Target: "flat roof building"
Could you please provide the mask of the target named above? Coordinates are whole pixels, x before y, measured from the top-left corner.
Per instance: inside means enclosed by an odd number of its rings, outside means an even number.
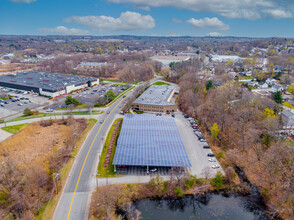
[[[191,164],[174,119],[170,118],[160,117],[149,114],[143,114],[139,115],[133,114],[126,114],[124,118],[113,161],[113,165],[138,166],[176,167],[191,167]]]
[[[138,110],[150,112],[156,112],[169,113],[176,112],[177,108],[176,104],[170,102],[173,96],[175,91],[175,87],[174,86],[162,85],[152,85],[140,96],[134,101],[132,105],[133,109]]]
[[[75,90],[91,86],[99,83],[99,79],[92,77],[88,77],[73,75],[69,75],[50,73],[46,72],[28,71],[30,72],[26,72],[15,74],[4,75],[0,76],[0,86],[12,88],[22,90],[31,91],[42,95],[54,97],[59,95],[66,94],[74,90]]]

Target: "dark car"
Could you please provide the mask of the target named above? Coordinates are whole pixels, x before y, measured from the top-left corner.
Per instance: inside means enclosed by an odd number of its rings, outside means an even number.
[[[125,98],[127,96],[124,95],[121,97]]]
[[[173,115],[172,113],[172,117],[175,117],[174,113]]]
[[[212,153],[208,153],[207,156],[210,157],[214,157],[216,156]]]
[[[189,118],[190,116],[186,114],[187,115],[184,115],[185,118]]]
[[[210,149],[210,146],[208,145],[204,145],[203,148],[206,149]]]

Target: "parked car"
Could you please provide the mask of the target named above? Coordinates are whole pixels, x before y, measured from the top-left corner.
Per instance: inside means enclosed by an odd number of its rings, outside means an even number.
[[[214,157],[216,156],[212,153],[208,153],[207,156],[210,157]]]
[[[216,164],[215,164],[211,167],[214,169],[220,168],[220,165]]]
[[[210,149],[210,146],[208,145],[204,145],[203,148],[206,149]]]
[[[202,142],[206,142],[206,140],[203,136],[199,138],[199,141]]]
[[[187,115],[184,115],[185,118],[189,118],[190,116],[186,114]]]
[[[125,98],[127,96],[123,95],[122,98]]]
[[[105,112],[108,114],[111,112],[109,111]]]
[[[149,170],[149,172],[153,173],[157,171],[157,168],[153,168]]]
[[[101,125],[104,121],[104,119],[101,119],[100,122]]]
[[[216,158],[209,158],[208,161],[211,162],[216,162],[217,161]]]
[[[22,104],[20,103],[16,104],[19,106],[22,106]]]
[[[172,117],[175,117],[174,113],[173,115],[172,113]]]

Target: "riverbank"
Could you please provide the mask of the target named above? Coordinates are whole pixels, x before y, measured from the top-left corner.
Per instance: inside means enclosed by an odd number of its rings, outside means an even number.
[[[197,178],[196,176],[186,175],[182,175],[174,171],[173,173],[168,181],[164,181],[159,175],[153,177],[148,183],[142,184],[120,184],[108,185],[96,188],[96,189],[92,196],[89,219],[102,219],[107,217],[111,219],[116,219],[118,214],[122,214],[129,217],[131,213],[135,213],[132,207],[132,203],[148,199],[170,199],[175,200],[187,197],[204,196],[208,194],[217,194],[225,196],[246,196],[256,203],[254,205],[264,212],[265,207],[263,202],[259,197],[249,196],[253,193],[250,187],[247,183],[243,182],[239,184],[234,184],[232,180],[230,180],[219,173],[213,179]],[[239,179],[236,175],[234,178]],[[137,216],[130,216],[135,218]]]

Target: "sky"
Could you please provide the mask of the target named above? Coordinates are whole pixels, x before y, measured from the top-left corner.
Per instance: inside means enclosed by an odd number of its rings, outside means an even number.
[[[226,36],[249,37],[283,37],[294,38],[294,0],[0,0],[0,34],[27,35],[96,35],[98,36],[128,34],[126,35],[156,36]]]

